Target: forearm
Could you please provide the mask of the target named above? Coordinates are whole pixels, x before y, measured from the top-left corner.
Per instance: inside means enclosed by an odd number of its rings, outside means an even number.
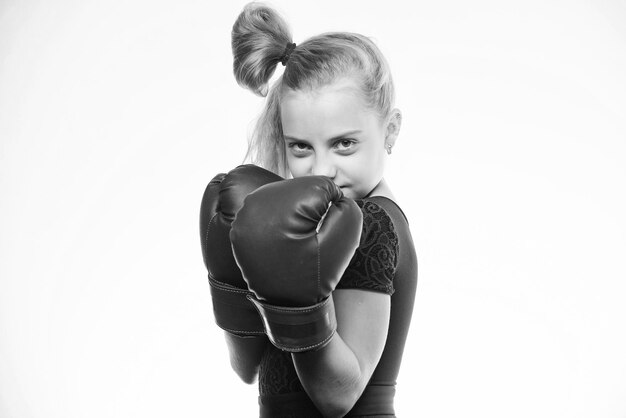
[[[327,417],[341,417],[349,411],[360,397],[371,375],[371,370],[365,370],[365,366],[360,364],[357,356],[337,332],[331,340],[328,345],[319,350],[300,353],[292,353],[293,361],[300,380],[308,394],[321,412]]]

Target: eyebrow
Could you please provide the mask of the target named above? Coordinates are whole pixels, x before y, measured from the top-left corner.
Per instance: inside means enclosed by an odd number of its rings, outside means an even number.
[[[351,130],[335,136],[327,140],[327,142],[329,142],[346,137],[352,135],[357,134],[363,132],[360,130]],[[284,139],[289,140],[301,142],[308,142],[305,140],[294,137],[284,135]]]

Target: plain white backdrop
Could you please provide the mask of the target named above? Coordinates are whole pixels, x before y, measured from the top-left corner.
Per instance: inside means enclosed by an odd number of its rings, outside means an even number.
[[[345,1],[287,2],[271,2],[291,24],[295,43],[321,32],[339,30],[360,32],[373,38],[388,58],[395,78],[404,124],[386,175],[411,224],[420,265],[416,305],[398,386],[397,411],[400,417],[626,417],[626,193],[626,3],[619,0],[439,1]],[[201,417],[256,416],[256,387],[242,384],[229,369],[224,341],[213,321],[208,285],[199,245],[198,218],[200,199],[209,179],[243,162],[248,132],[264,101],[238,86],[233,78],[229,31],[245,1],[55,0],[0,1],[0,418]]]

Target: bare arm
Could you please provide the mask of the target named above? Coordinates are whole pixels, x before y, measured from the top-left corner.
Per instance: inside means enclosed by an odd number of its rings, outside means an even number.
[[[328,345],[319,350],[301,353],[293,353],[292,356],[297,373],[306,391],[321,412],[328,417],[340,417],[349,412],[361,395],[379,361],[383,351],[388,331],[390,312],[390,296],[383,293],[354,289],[336,289],[333,293],[337,319],[337,331]]]
[[[229,353],[231,366],[240,378],[246,383],[251,384],[256,381],[258,374],[260,361],[266,346],[269,342],[266,336],[241,337],[227,332],[224,332]]]

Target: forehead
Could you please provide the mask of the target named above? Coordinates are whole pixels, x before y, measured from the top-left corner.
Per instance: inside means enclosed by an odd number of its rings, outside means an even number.
[[[375,115],[366,105],[357,86],[349,80],[341,80],[313,90],[286,90],[281,99],[281,116],[284,134],[288,136],[292,136],[303,139],[311,137],[325,137],[334,133],[339,130],[345,130],[361,128],[368,124]]]

